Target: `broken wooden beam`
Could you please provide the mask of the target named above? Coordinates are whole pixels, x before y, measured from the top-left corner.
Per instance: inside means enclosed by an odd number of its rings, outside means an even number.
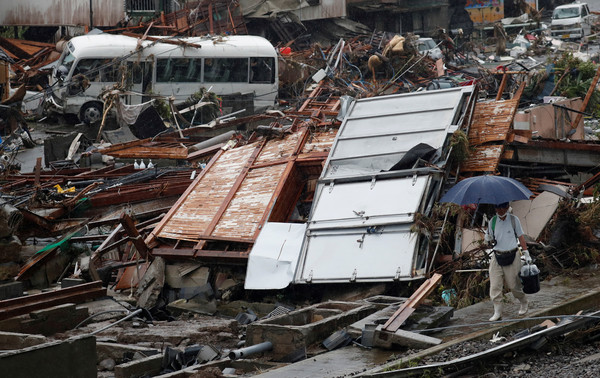
[[[133,220],[129,214],[123,213],[120,219],[120,223],[127,234],[130,238],[137,250],[143,258],[148,258],[148,248],[139,232],[137,230]]]
[[[425,281],[413,294],[407,301],[403,303],[390,319],[384,324],[383,329],[385,331],[392,332],[396,332],[408,317],[413,313],[415,309],[433,290],[437,286],[441,280],[442,276],[441,274],[435,273],[432,277]]]

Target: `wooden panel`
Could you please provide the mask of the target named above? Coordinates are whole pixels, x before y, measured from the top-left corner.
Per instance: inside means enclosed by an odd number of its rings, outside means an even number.
[[[513,120],[518,104],[517,99],[502,101],[496,101],[476,104],[473,118],[474,120],[470,128],[468,137],[470,145],[477,145],[488,142],[495,141],[501,141],[505,140]]]
[[[477,147],[471,154],[471,157],[461,165],[463,172],[495,172],[504,148],[503,145],[490,145]]]
[[[283,139],[277,138],[269,140],[256,160],[255,164],[261,164],[284,158],[289,158],[293,153],[297,145],[302,134],[302,132],[298,132],[291,134],[287,134]]]
[[[227,151],[221,155],[211,168],[200,180],[195,183],[195,187],[189,193],[179,208],[163,226],[158,237],[188,240],[198,240],[198,235],[203,234],[225,199],[236,180],[237,176],[241,173],[249,158],[256,147],[256,143]]]
[[[253,238],[254,234],[258,227],[263,214],[268,211],[267,207],[280,180],[286,164],[281,164],[277,165],[251,170],[232,200],[229,206],[221,218],[212,235],[222,237]]]
[[[281,192],[277,194],[277,198],[273,206],[268,219],[269,222],[287,222],[303,190],[303,177],[306,175],[300,174],[297,163],[294,165],[282,186]],[[304,168],[301,172],[305,172]]]
[[[504,148],[504,144],[511,128],[518,106],[521,91],[519,90],[513,99],[508,100],[481,102],[477,103],[474,110],[473,121],[469,129],[468,138],[469,144],[474,151],[471,153],[470,157],[461,164],[461,170],[463,173],[470,172],[496,172]]]

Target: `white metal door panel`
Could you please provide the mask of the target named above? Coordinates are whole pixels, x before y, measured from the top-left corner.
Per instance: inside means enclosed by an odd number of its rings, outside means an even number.
[[[375,135],[398,134],[412,134],[430,131],[445,130],[451,124],[454,111],[454,105],[447,108],[433,108],[421,113],[414,113],[411,109],[407,109],[406,113],[398,114],[391,114],[377,117],[375,123],[373,117],[359,117],[350,116],[345,119],[349,126],[345,128],[340,136],[343,138],[367,138]]]
[[[335,164],[338,159],[351,158],[355,159],[365,156],[373,156],[374,153],[382,155],[388,154],[392,154],[400,152],[404,153],[420,143],[424,143],[436,148],[442,145],[446,137],[445,129],[441,130],[445,132],[440,132],[440,130],[426,131],[416,134],[402,135],[402,134],[383,136],[375,136],[368,138],[338,140],[334,154],[331,160],[331,164]]]
[[[297,278],[298,282],[315,282],[384,281],[391,281],[395,279],[403,280],[410,279],[412,271],[417,239],[417,235],[411,233],[408,226],[403,229],[388,233],[386,229],[383,234],[360,232],[362,233],[315,233],[307,238],[307,245],[306,258]]]
[[[417,211],[430,176],[418,176],[413,182],[413,177],[348,183],[335,183],[333,187],[326,185],[321,185],[308,229],[338,227],[352,227],[381,224],[382,219],[399,223],[412,222],[414,213]]]
[[[418,93],[374,97],[357,101],[351,113],[351,118],[358,115],[368,117],[379,117],[386,114],[392,114],[403,113],[408,110],[412,112],[428,111],[443,108],[454,108],[461,97],[466,87],[462,87],[445,90],[429,91]]]

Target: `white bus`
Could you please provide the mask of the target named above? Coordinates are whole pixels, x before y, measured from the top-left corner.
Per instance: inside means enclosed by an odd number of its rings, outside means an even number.
[[[77,115],[80,121],[89,124],[101,119],[104,104],[99,96],[105,88],[111,87],[120,80],[122,71],[126,72],[128,94],[123,98],[126,104],[133,105],[148,100],[142,96],[151,94],[174,98],[176,103],[183,102],[203,87],[218,95],[249,94],[253,96],[255,109],[262,108],[275,105],[278,91],[278,75],[277,52],[270,42],[259,36],[194,37],[155,41],[139,39],[122,35],[99,34],[74,37],[68,41],[53,71],[47,109],[65,115]]]

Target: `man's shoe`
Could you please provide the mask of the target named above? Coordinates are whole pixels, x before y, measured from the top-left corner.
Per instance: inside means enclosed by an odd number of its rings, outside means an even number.
[[[526,301],[522,302],[521,303],[520,308],[518,314],[519,315],[523,315],[527,313],[528,311],[528,302]]]
[[[502,308],[502,304],[494,304],[494,313],[490,319],[489,317],[489,321],[496,321],[501,319]]]

